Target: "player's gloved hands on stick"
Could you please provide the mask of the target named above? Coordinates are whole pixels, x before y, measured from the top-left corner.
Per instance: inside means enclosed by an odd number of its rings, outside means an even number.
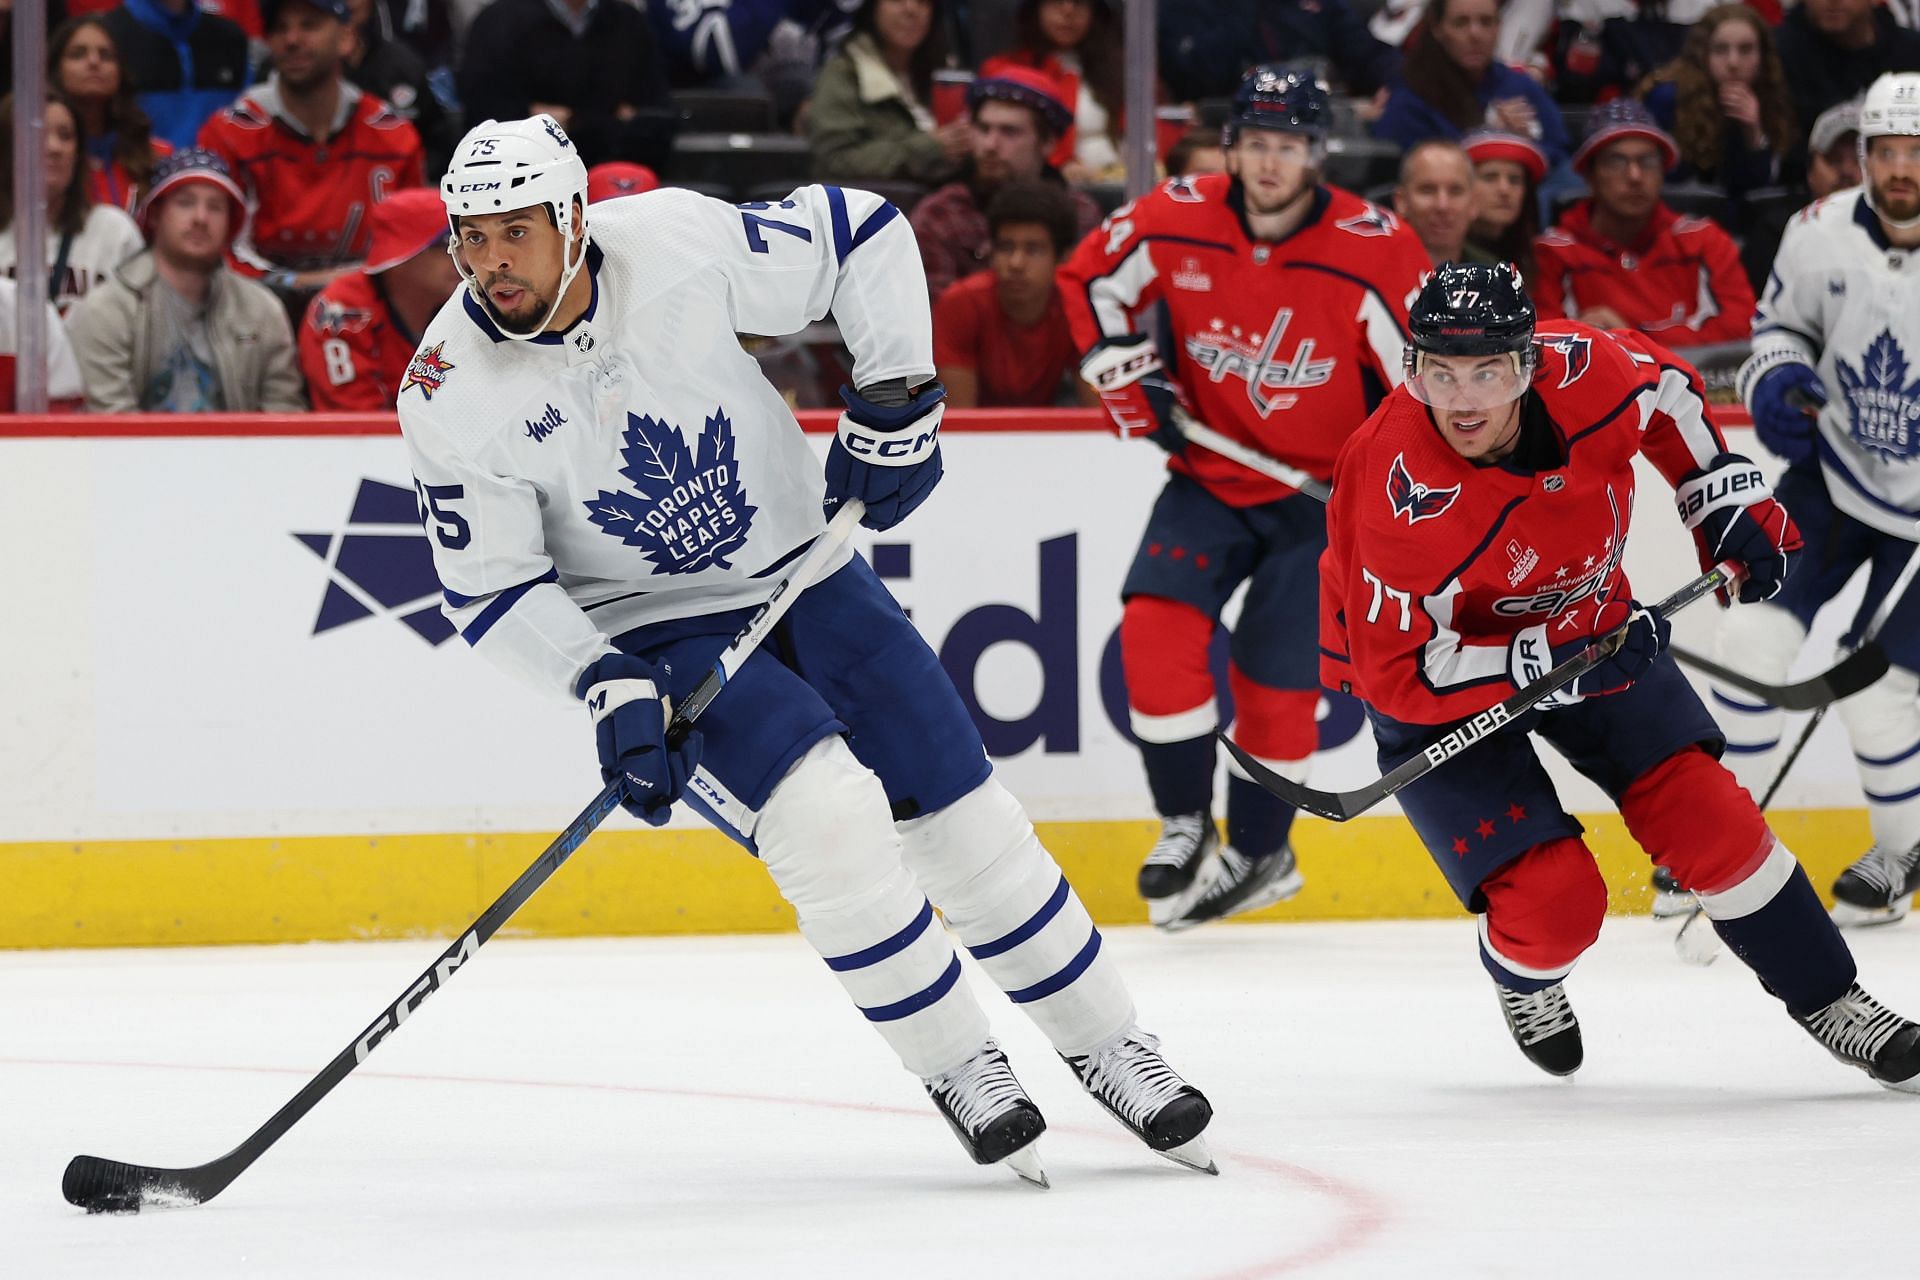
[[[1792,361],[1774,366],[1761,375],[1751,389],[1751,414],[1758,437],[1767,448],[1792,465],[1810,460],[1816,452],[1816,412],[1828,399],[1819,373],[1808,364]]]
[[[1693,532],[1703,571],[1726,559],[1738,562],[1745,572],[1737,594],[1742,603],[1762,602],[1776,595],[1804,543],[1790,515],[1773,497],[1758,467],[1740,454],[1722,453],[1706,466],[1688,472],[1674,492],[1681,521]],[[1723,589],[1717,593],[1725,603],[1729,593]]]
[[[1177,389],[1168,378],[1151,339],[1142,335],[1131,335],[1102,343],[1086,356],[1080,367],[1081,377],[1097,391],[1121,438],[1143,435],[1169,453],[1177,455],[1184,451],[1188,442],[1175,423],[1175,409],[1182,403]]]
[[[892,528],[924,501],[944,474],[937,435],[946,393],[942,384],[931,381],[910,397],[903,380],[893,380],[857,391],[843,386],[840,393],[846,406],[825,463],[826,509],[830,513],[848,499],[862,499],[867,508],[860,524],[877,532]]]
[[[622,777],[622,806],[654,827],[667,822],[672,803],[679,798],[698,763],[703,741],[701,733],[691,730],[677,746],[667,744],[668,709],[654,680],[654,666],[628,654],[607,654],[588,667],[575,686],[593,718],[603,782]]]
[[[1634,601],[1614,601],[1592,606],[1593,616],[1590,625],[1563,629],[1564,617],[1527,628],[1516,634],[1509,646],[1510,676],[1517,687],[1524,687],[1582,651],[1588,644],[1601,640],[1624,626],[1627,630],[1617,650],[1541,703],[1547,707],[1572,705],[1587,697],[1615,693],[1625,689],[1644,674],[1670,639],[1671,623],[1657,608]]]

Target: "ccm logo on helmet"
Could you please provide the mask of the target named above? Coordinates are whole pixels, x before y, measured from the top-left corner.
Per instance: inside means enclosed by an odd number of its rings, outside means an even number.
[[[462,184],[457,187],[457,192],[462,194],[500,189],[503,184],[497,180],[493,182],[475,183]]]

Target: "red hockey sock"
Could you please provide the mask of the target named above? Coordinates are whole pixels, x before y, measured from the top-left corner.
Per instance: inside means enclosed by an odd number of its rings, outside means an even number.
[[[1620,799],[1619,810],[1633,838],[1654,861],[1668,868],[1684,887],[1710,893],[1721,892],[1742,882],[1764,863],[1774,844],[1772,835],[1753,800],[1722,765],[1697,746],[1689,746],[1662,761],[1636,779]]]
[[[1148,740],[1167,741],[1142,731],[1141,718],[1175,717],[1202,707],[1211,708],[1215,693],[1207,655],[1215,625],[1212,619],[1191,605],[1165,598],[1144,595],[1131,597],[1125,604],[1121,628],[1121,652],[1129,706],[1135,717],[1135,732]],[[1180,738],[1196,736],[1192,733],[1179,733]],[[1211,721],[1201,731],[1212,728]]]
[[[1301,760],[1313,753],[1317,746],[1317,710],[1320,697],[1319,690],[1283,690],[1256,683],[1235,664],[1229,666],[1229,683],[1235,710],[1231,737],[1238,746],[1262,760],[1281,761]]]
[[[1590,851],[1578,837],[1561,837],[1535,846],[1480,884],[1488,906],[1482,925],[1482,941],[1492,959],[1522,978],[1557,978],[1565,973],[1598,936],[1607,905],[1607,890]]]

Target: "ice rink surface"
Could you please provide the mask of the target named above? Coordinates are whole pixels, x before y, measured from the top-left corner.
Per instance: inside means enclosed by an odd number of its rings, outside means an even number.
[[[1847,1273],[1908,1274],[1909,1262],[1875,1262],[1877,1232],[1911,1223],[1920,1175],[1920,1097],[1888,1092],[1829,1059],[1729,955],[1703,970],[1675,959],[1668,924],[1615,918],[1568,985],[1585,1033],[1587,1065],[1572,1083],[1543,1076],[1510,1043],[1465,921],[1220,927],[1175,937],[1122,928],[1106,934],[1170,1060],[1213,1098],[1217,1179],[1154,1158],[1094,1106],[1023,1017],[973,974],[1014,1065],[1052,1124],[1040,1147],[1054,1187],[1044,1192],[970,1163],[926,1099],[798,937],[493,943],[235,1184],[207,1205],[127,1217],[88,1217],[59,1198],[60,1172],[76,1152],[162,1165],[204,1163],[239,1143],[367,1025],[438,952],[434,942],[223,949],[0,953],[0,1274],[9,1277],[744,1277],[1433,1277],[1821,1277]],[[1920,1010],[1920,923],[1851,935],[1869,989],[1910,1015]]]

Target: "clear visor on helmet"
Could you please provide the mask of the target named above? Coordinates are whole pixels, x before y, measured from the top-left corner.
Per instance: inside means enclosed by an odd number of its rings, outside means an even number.
[[[1406,385],[1413,396],[1424,404],[1445,410],[1474,411],[1494,409],[1519,399],[1530,386],[1534,364],[1534,355],[1531,346],[1524,351],[1475,356],[1463,355],[1441,355],[1409,349],[1406,358]]]

